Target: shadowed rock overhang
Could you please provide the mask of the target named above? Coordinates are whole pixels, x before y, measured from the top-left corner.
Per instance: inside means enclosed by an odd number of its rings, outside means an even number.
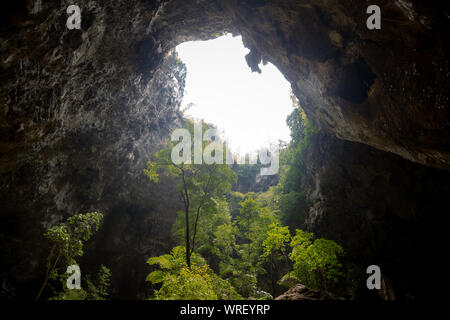
[[[75,103],[88,103],[89,97],[79,91],[111,89],[109,100],[118,99],[113,88],[140,95],[139,88],[149,80],[161,64],[163,58],[174,46],[185,41],[210,39],[225,31],[242,35],[244,43],[251,51],[246,59],[250,67],[257,72],[260,61],[272,62],[285,76],[309,117],[341,139],[360,142],[382,150],[392,152],[412,161],[443,169],[450,169],[450,157],[448,92],[449,84],[448,44],[445,40],[445,33],[449,26],[448,6],[419,1],[384,1],[380,3],[382,18],[382,30],[369,30],[366,26],[367,4],[362,1],[281,0],[277,1],[252,0],[164,1],[134,0],[109,2],[95,1],[78,1],[82,11],[82,30],[67,30],[65,25],[67,4],[63,1],[58,5],[43,2],[40,12],[34,12],[34,1],[19,1],[14,9],[4,13],[7,17],[2,21],[13,28],[2,28],[2,48],[2,141],[6,148],[15,149],[14,143],[4,139],[23,126],[24,134],[21,142],[30,142],[39,124],[30,122],[31,115],[37,103],[48,109],[55,105],[60,109],[51,111],[48,120],[61,119]],[[36,70],[21,82],[20,73],[28,63],[35,64]],[[110,78],[101,85],[89,78]],[[39,94],[56,86],[57,94]],[[43,134],[50,134],[60,127],[56,127]],[[24,117],[16,110],[26,111]],[[39,87],[32,79],[39,80]]]

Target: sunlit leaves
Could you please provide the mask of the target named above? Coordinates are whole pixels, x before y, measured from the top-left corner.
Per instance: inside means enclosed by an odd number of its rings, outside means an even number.
[[[151,181],[157,183],[159,180],[159,175],[158,173],[159,165],[155,163],[149,161],[147,164],[147,168],[143,170],[145,171],[144,172],[150,180]]]
[[[166,279],[168,275],[168,273],[164,271],[160,270],[156,270],[152,272],[147,275],[146,280],[147,281],[151,282],[155,284],[163,282]]]
[[[175,235],[188,249],[186,257],[186,262],[190,265],[190,257],[193,251],[201,248],[206,242],[202,240],[209,237],[214,231],[211,227],[211,219],[216,220],[217,217],[222,217],[224,212],[223,207],[227,207],[225,200],[225,195],[231,191],[231,187],[236,180],[236,175],[228,165],[224,164],[208,164],[174,163],[171,158],[174,142],[168,142],[167,146],[160,151],[153,155],[154,160],[147,163],[147,168],[143,171],[152,182],[157,183],[160,177],[160,173],[172,178],[176,178],[178,191],[175,197],[184,205],[184,212],[179,212],[178,217],[174,225],[173,230]],[[186,120],[185,127],[192,137],[194,134],[194,122]],[[205,131],[211,126],[202,123],[202,130]],[[221,223],[214,222],[214,227],[227,222],[226,219]],[[195,158],[194,153],[194,148],[191,148],[191,158]],[[229,216],[226,212],[226,216],[229,223]],[[200,144],[206,143],[200,140]]]
[[[197,266],[193,265],[191,268],[183,267],[177,275],[168,275],[164,280],[160,289],[155,291],[155,300],[217,300],[218,296],[214,291],[211,277],[206,266]]]
[[[300,282],[313,288],[322,288],[326,290],[328,281],[337,282],[344,274],[341,269],[342,265],[339,260],[344,254],[343,248],[334,241],[321,238],[313,241],[315,235],[297,229],[296,234],[292,239],[291,244],[292,250],[290,257],[294,264],[294,270],[293,274],[300,280]]]
[[[279,223],[272,223],[269,227],[266,238],[262,244],[264,252],[262,257],[267,257],[277,251],[282,252],[280,253],[285,253],[286,249],[286,245],[290,239],[290,234],[289,230],[287,226],[280,226]]]
[[[90,239],[94,232],[99,229],[103,215],[98,212],[92,212],[84,214],[76,214],[68,218],[66,222],[59,224],[48,229],[44,235],[53,244],[47,260],[47,271],[46,278],[37,298],[38,299],[48,280],[60,280],[63,286],[63,290],[57,293],[51,300],[81,300],[85,299],[98,300],[105,299],[108,294],[108,290],[110,282],[111,273],[109,269],[102,265],[95,281],[91,281],[88,276],[86,278],[87,290],[80,289],[78,290],[70,290],[66,287],[65,282],[68,276],[65,272],[68,265],[78,264],[76,260],[83,255],[83,244]],[[65,259],[65,263],[60,267],[61,259]]]
[[[56,248],[61,251],[61,255],[66,258],[69,264],[75,263],[75,259],[83,255],[83,241],[89,240],[93,233],[93,231],[97,231],[100,225],[103,215],[97,212],[91,212],[93,213],[81,214],[77,214],[70,217],[67,222],[52,227],[48,229],[44,236],[48,238],[51,242],[55,244]]]
[[[205,300],[228,299],[240,299],[240,297],[228,281],[222,279],[212,271],[201,256],[194,253],[192,257],[192,263],[191,268],[188,268],[184,260],[185,248],[180,246],[172,249],[171,254],[162,256],[149,258],[147,263],[151,265],[159,265],[161,269],[153,271],[147,276],[146,280],[156,284],[162,284],[159,290],[155,290],[154,299],[159,300]]]
[[[308,203],[305,194],[307,160],[307,157],[311,149],[313,139],[317,136],[319,129],[313,122],[307,119],[295,96],[291,95],[292,102],[295,109],[287,119],[287,123],[290,128],[292,140],[288,147],[280,152],[280,160],[281,166],[279,183],[276,188],[279,195],[280,201],[281,220],[286,224],[292,226],[301,226],[306,217],[308,207]]]

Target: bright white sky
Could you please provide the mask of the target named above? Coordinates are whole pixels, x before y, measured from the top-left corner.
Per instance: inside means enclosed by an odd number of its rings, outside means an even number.
[[[240,36],[236,37],[227,35],[216,39],[207,41],[186,42],[176,47],[180,59],[187,65],[186,87],[182,108],[191,102],[196,105],[187,111],[185,115],[198,119],[202,119],[217,126],[219,130],[224,131],[224,139],[228,139],[232,151],[242,154],[249,153],[263,147],[270,147],[270,142],[277,143],[279,139],[289,142],[290,138],[290,132],[285,120],[292,110],[290,95],[290,85],[273,64],[260,65],[261,73],[252,73],[245,60],[245,55],[250,51],[244,47]]]

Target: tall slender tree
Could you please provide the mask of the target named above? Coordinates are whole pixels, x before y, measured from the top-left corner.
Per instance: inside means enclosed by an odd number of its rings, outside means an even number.
[[[186,262],[189,268],[191,265],[190,258],[196,247],[198,225],[204,212],[210,210],[215,210],[217,205],[217,200],[224,197],[224,195],[230,192],[233,184],[236,180],[236,175],[229,165],[216,163],[208,164],[204,161],[200,164],[193,164],[188,161],[177,164],[171,160],[172,150],[175,146],[175,142],[169,141],[166,147],[154,155],[154,161],[149,161],[144,172],[152,182],[158,182],[161,172],[165,175],[176,179],[179,181],[177,186],[181,201],[184,207],[185,223],[185,234]],[[186,128],[193,137],[194,135],[194,123],[188,120],[186,122]],[[189,150],[183,150],[183,152],[190,152],[190,156],[185,159],[192,159],[194,155],[194,147]],[[211,127],[209,125],[202,123],[202,134]],[[202,151],[212,142],[202,141]]]

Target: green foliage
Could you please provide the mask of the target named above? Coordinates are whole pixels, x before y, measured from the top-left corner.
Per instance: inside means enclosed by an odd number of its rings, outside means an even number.
[[[223,279],[212,271],[211,269],[208,269],[211,277],[212,283],[211,283],[213,290],[216,294],[219,300],[239,300],[243,299],[242,297],[236,290],[228,280]]]
[[[109,269],[102,265],[95,281],[91,281],[88,275],[86,278],[87,290],[80,289],[68,290],[66,284],[68,276],[65,272],[67,266],[77,264],[76,260],[83,255],[83,244],[90,239],[94,232],[99,229],[103,215],[98,212],[92,212],[90,213],[73,215],[65,222],[52,227],[47,230],[43,235],[53,244],[47,259],[47,268],[45,278],[40,290],[36,298],[37,301],[50,280],[54,282],[61,282],[62,290],[57,290],[52,287],[56,295],[49,299],[56,300],[101,300],[107,298],[111,273]],[[66,260],[63,265],[62,260]]]
[[[109,268],[108,268],[103,265],[101,265],[99,270],[95,281],[91,281],[89,277],[86,278],[87,286],[88,287],[87,292],[87,300],[106,300],[109,295],[109,290],[111,283],[111,278],[112,274]]]
[[[251,266],[249,271],[254,272],[261,273],[265,272],[257,265],[263,249],[262,244],[266,238],[270,225],[278,221],[275,216],[268,207],[263,207],[261,202],[252,197],[250,197],[242,202],[241,205],[240,216],[236,219],[238,223],[240,240],[239,252],[243,260],[250,262]]]
[[[149,162],[144,172],[152,182],[158,182],[160,171],[167,176],[172,178],[176,178],[179,182],[177,186],[185,211],[179,213],[177,221],[174,226],[174,232],[180,241],[184,241],[184,245],[187,249],[186,256],[186,262],[190,266],[190,257],[195,249],[200,245],[207,243],[203,240],[210,238],[214,228],[223,223],[230,217],[224,207],[227,207],[225,200],[225,195],[229,193],[233,184],[236,180],[236,175],[227,164],[192,164],[186,163],[176,164],[171,161],[171,150],[176,144],[170,141],[166,147],[154,155],[155,161]],[[194,122],[186,120],[186,126],[192,137],[194,134]],[[212,127],[202,123],[202,128],[203,132]],[[209,221],[216,218],[222,222],[215,221],[212,225]],[[203,145],[203,151],[207,145],[206,141]],[[195,158],[191,149],[191,158]]]
[[[281,194],[279,198],[279,202],[280,218],[283,222],[285,224],[289,226],[301,226],[305,220],[308,211],[309,205],[304,192],[302,188],[300,191],[286,191],[286,193]]]
[[[294,110],[287,118],[286,122],[291,132],[291,136],[292,144],[295,145],[303,139],[304,135],[305,126],[306,122],[305,123],[306,116],[297,99],[293,93],[291,93],[291,99]]]
[[[294,268],[293,273],[288,274],[287,277],[296,277],[302,283],[312,288],[318,288],[328,290],[328,283],[337,283],[344,274],[341,270],[342,266],[340,259],[344,254],[343,248],[334,241],[321,238],[313,241],[314,235],[301,230],[297,228],[296,233],[291,242],[292,251],[290,257],[294,264]]]
[[[161,255],[163,256],[149,258],[147,262],[150,265],[158,265],[161,270],[152,271],[147,277],[146,281],[149,281],[155,284],[162,284],[159,290],[154,291],[154,300],[193,300],[240,299],[240,296],[231,285],[228,281],[222,279],[211,270],[204,259],[199,255],[194,253],[192,256],[192,264],[190,269],[186,264],[184,259],[185,251],[184,247],[179,246],[172,249],[171,254]]]
[[[55,281],[59,280],[62,285],[62,291],[58,292],[54,288],[55,296],[51,299],[94,299],[106,296],[106,290],[108,278],[110,275],[109,269],[103,266],[98,274],[102,276],[102,283],[98,289],[91,283],[91,287],[86,291],[82,290],[68,290],[66,287],[66,280],[68,276],[65,272],[67,266],[77,264],[76,259],[83,255],[83,244],[90,239],[94,232],[99,229],[103,215],[97,211],[85,214],[77,214],[72,216],[65,222],[50,228],[43,235],[53,243],[47,261],[47,266],[46,273],[43,284],[36,298],[37,301],[50,280]],[[61,264],[62,260],[65,260],[65,264]]]
[[[239,293],[244,296],[259,299],[271,297],[271,295],[260,289],[258,278],[267,272],[259,262],[260,257],[263,253],[262,243],[266,238],[271,224],[278,222],[274,213],[269,207],[263,205],[263,202],[258,199],[256,194],[251,193],[244,195],[237,193],[233,193],[234,199],[243,199],[238,205],[238,212],[231,226],[227,228],[228,239],[232,239],[227,247],[233,258],[223,259],[220,265],[221,275],[228,278]]]
[[[281,151],[280,156],[280,178],[279,183],[276,189],[279,196],[280,214],[281,219],[285,225],[298,227],[302,225],[306,217],[309,205],[304,192],[306,183],[306,166],[308,159],[308,154],[313,140],[317,135],[319,131],[317,126],[312,121],[308,120],[297,99],[292,94],[291,98],[295,109],[287,119],[287,123],[290,128],[292,140],[288,148]]]
[[[83,214],[79,214],[72,216],[68,219],[67,223],[63,223],[48,229],[44,236],[48,238],[53,243],[56,250],[62,257],[66,258],[68,265],[76,263],[75,258],[83,256],[83,242],[89,240],[93,233],[99,229],[100,223],[103,217],[102,213],[94,212],[91,213]]]
[[[238,180],[242,192],[248,191],[251,183],[262,165],[234,165],[232,170],[228,165],[184,164],[176,165],[171,162],[171,153],[174,143],[169,142],[166,148],[157,153],[144,171],[151,181],[158,183],[161,174],[176,179],[185,210],[179,213],[171,231],[181,246],[174,248],[170,254],[149,258],[148,264],[159,267],[148,275],[147,280],[159,286],[154,295],[154,299],[234,299],[240,296],[259,299],[273,299],[271,293],[277,293],[277,280],[293,265],[294,269],[281,279],[285,282],[301,282],[313,288],[328,288],[329,283],[334,283],[343,275],[339,259],[344,253],[342,248],[333,241],[322,239],[314,240],[313,235],[297,230],[296,236],[291,239],[289,228],[301,226],[306,217],[309,205],[305,194],[306,178],[306,165],[312,142],[317,136],[318,128],[307,119],[296,98],[291,96],[295,109],[286,121],[291,129],[292,143],[280,152],[280,182],[264,192],[254,193],[231,192],[231,186]],[[194,123],[186,120],[186,128],[193,134]],[[203,124],[203,131],[211,126]]]
[[[272,186],[267,189],[267,190],[263,192],[258,194],[258,199],[266,206],[270,207],[271,210],[277,214],[279,213],[279,205],[278,207],[279,201],[279,197],[276,191],[277,190],[277,186]]]
[[[177,246],[172,249],[170,254],[166,254],[161,256],[156,257],[152,257],[147,260],[147,264],[152,266],[157,265],[162,270],[157,270],[152,272],[147,276],[146,280],[154,283],[158,283],[163,282],[168,275],[175,275],[179,273],[182,268],[186,265],[185,256],[186,249],[182,246]],[[198,254],[194,253],[191,257],[193,264],[200,266],[206,265],[206,261]]]
[[[145,171],[144,172],[150,180],[151,181],[157,183],[159,182],[159,176],[158,171],[159,167],[157,163],[148,162],[147,164],[147,168],[143,170]]]
[[[237,246],[236,241],[237,227],[233,224],[229,223],[227,224],[223,224],[218,227],[215,231],[213,235],[214,236],[213,243],[214,253],[218,256],[220,261],[225,261],[229,259],[233,254]]]
[[[196,250],[199,253],[209,261],[211,261],[213,255],[214,256],[219,259],[226,259],[223,253],[218,251],[214,244],[216,236],[225,236],[224,230],[228,228],[232,228],[231,218],[229,212],[228,206],[225,199],[216,200],[214,208],[204,208],[202,212],[196,227],[196,236],[195,240]],[[185,233],[185,217],[183,212],[179,212],[172,229],[174,235],[180,245],[184,242],[186,234]],[[195,216],[191,214],[190,225],[190,229],[195,230]],[[217,232],[220,227],[223,232]],[[224,242],[220,241],[219,244],[224,245]],[[226,241],[223,237],[221,240]],[[228,241],[232,241],[231,237]]]
[[[264,251],[262,258],[266,258],[271,255],[278,251],[284,254],[286,251],[286,245],[290,240],[290,234],[289,230],[287,226],[280,226],[279,223],[272,223],[269,227],[266,238],[262,244]]]
[[[252,195],[246,195],[244,200],[239,203],[239,216],[232,222],[226,201],[219,201],[214,212],[205,212],[203,223],[199,225],[198,246],[198,251],[216,265],[221,277],[211,274],[214,279],[213,283],[215,287],[214,291],[220,299],[228,299],[224,293],[231,293],[227,297],[235,296],[236,291],[243,296],[259,299],[273,298],[270,294],[259,288],[258,283],[258,276],[265,272],[258,263],[260,256],[263,252],[262,243],[267,237],[267,233],[271,224],[276,222],[276,218],[269,208],[263,206],[261,202]],[[147,279],[154,283],[166,283],[168,275],[177,276],[186,263],[183,257],[185,251],[184,247],[177,247],[172,254],[148,259],[150,264],[160,266],[162,270],[156,270],[150,273]],[[183,239],[183,220],[181,214],[175,224],[173,230],[179,239]],[[206,262],[194,262],[194,257],[200,256],[194,253],[192,265],[202,266]],[[177,288],[186,284],[171,281]],[[156,298],[168,298],[167,291],[163,291],[166,293]],[[232,290],[228,288],[230,286],[237,288]],[[164,290],[168,290],[166,285]],[[226,291],[222,292],[224,287]]]
[[[230,213],[232,217],[233,218],[237,217],[240,213],[240,205],[239,203],[245,200],[247,196],[247,195],[240,192],[232,192],[230,196],[228,201],[230,209]]]
[[[191,268],[185,267],[181,268],[179,274],[175,275],[170,274],[166,276],[160,289],[155,291],[154,296],[154,300],[217,300],[218,296],[214,291],[211,277],[207,270],[206,266],[203,267],[192,265]]]
[[[110,269],[102,265],[101,266],[98,272],[97,277],[94,281],[91,281],[90,277],[86,275],[86,285],[87,289],[85,291],[83,288],[79,289],[73,289],[71,290],[67,288],[66,283],[67,277],[62,275],[59,277],[64,289],[48,300],[105,300],[109,297],[110,279],[112,275]]]
[[[228,33],[225,32],[218,32],[213,35],[216,37],[216,38],[224,36]]]
[[[239,209],[240,213],[236,220],[238,222],[240,231],[244,237],[251,241],[256,241],[260,245],[264,239],[266,231],[268,230],[268,226],[276,221],[276,219],[273,213],[269,208],[264,206],[258,199],[253,196],[249,196],[243,201],[239,204],[241,208]]]
[[[237,175],[237,180],[236,185],[239,186],[239,191],[245,192],[249,192],[256,179],[256,177],[259,173],[262,167],[260,163],[254,164],[235,164],[232,166],[233,170]]]
[[[59,292],[54,296],[48,299],[51,300],[88,300],[88,295],[86,291],[82,289],[77,289],[71,290],[67,289],[64,285],[64,289],[60,292]]]

